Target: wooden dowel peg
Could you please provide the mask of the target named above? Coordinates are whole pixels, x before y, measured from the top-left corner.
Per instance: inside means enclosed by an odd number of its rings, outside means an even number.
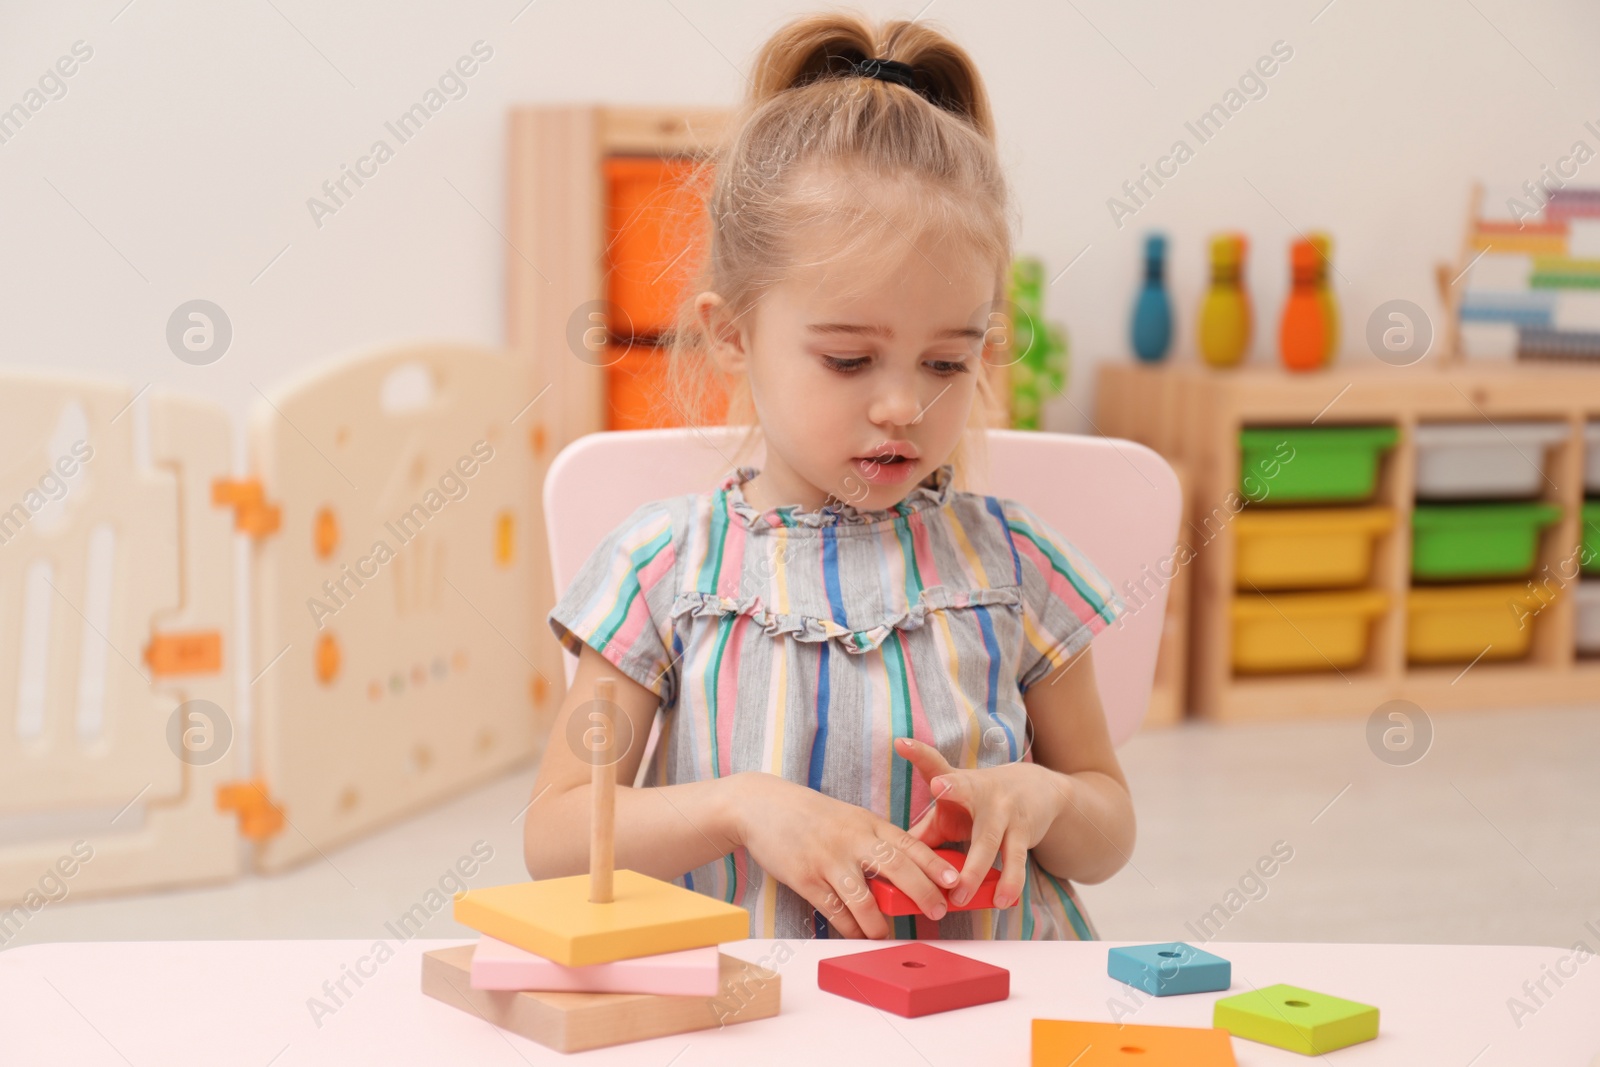
[[[615,678],[600,678],[595,685],[595,699],[600,706],[590,716],[596,722],[584,736],[598,742],[589,744],[592,771],[591,780],[590,902],[610,903],[613,899],[615,801],[616,724],[613,717],[617,712]]]

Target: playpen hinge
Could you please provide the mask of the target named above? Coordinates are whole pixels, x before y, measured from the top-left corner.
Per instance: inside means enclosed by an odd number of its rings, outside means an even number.
[[[153,675],[164,676],[215,673],[221,670],[222,648],[222,634],[215,630],[154,634],[144,650],[143,657]]]
[[[241,834],[254,841],[262,841],[280,832],[284,823],[284,817],[280,809],[271,801],[264,781],[256,779],[224,783],[217,787],[216,804],[218,811],[234,811],[238,814]]]
[[[240,479],[216,479],[212,485],[212,504],[233,507],[235,512],[235,529],[258,539],[275,532],[280,526],[280,510],[278,506],[267,502],[260,480],[256,478]]]

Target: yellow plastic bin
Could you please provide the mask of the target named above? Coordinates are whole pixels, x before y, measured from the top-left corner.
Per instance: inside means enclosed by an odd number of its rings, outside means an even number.
[[[1411,589],[1407,597],[1407,655],[1412,663],[1470,662],[1480,657],[1484,660],[1507,660],[1522,657],[1529,651],[1535,620],[1559,593],[1549,582],[1534,589],[1527,583],[1512,582]]]
[[[1359,666],[1367,657],[1372,621],[1389,609],[1389,595],[1377,590],[1363,589],[1346,591],[1277,594],[1272,596],[1250,593],[1235,596],[1231,611],[1233,628],[1232,661],[1235,672],[1247,674],[1345,669]]]
[[[1234,519],[1237,541],[1235,557],[1235,580],[1237,589],[1304,589],[1362,585],[1369,580],[1376,538],[1392,529],[1395,521],[1393,510],[1386,507],[1314,508],[1273,511],[1256,511],[1247,507]]]

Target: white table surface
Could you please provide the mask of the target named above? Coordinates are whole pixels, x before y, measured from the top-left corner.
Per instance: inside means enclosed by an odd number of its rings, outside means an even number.
[[[1129,988],[1106,976],[1106,949],[1126,942],[946,942],[945,947],[1010,969],[1012,990],[1008,1001],[908,1020],[818,990],[817,959],[887,944],[861,941],[746,941],[723,946],[723,951],[751,960],[774,962],[780,943],[792,954],[782,968],[782,1011],[774,1018],[577,1054],[561,1055],[420,994],[421,952],[463,943],[462,939],[386,941],[394,957],[361,965],[371,974],[334,1013],[314,1022],[308,1000],[375,950],[376,941],[326,940],[49,943],[0,952],[0,1064],[272,1067],[429,1064],[510,1065],[573,1062],[681,1067],[701,1064],[760,1065],[945,1064],[981,1067],[1028,1063],[1030,1019],[1037,1017],[1113,1021],[1113,1001],[1133,1004]],[[1538,947],[1244,943],[1210,943],[1205,948],[1233,961],[1233,992],[1284,982],[1375,1005],[1381,1010],[1379,1039],[1328,1054],[1324,1061],[1380,1067],[1591,1067],[1600,1051],[1600,958],[1585,961],[1537,1010],[1516,1024],[1506,1002],[1572,950]],[[1142,1024],[1208,1026],[1217,993],[1147,999],[1122,1021]],[[1240,1065],[1307,1064],[1308,1058],[1238,1038],[1233,1045]]]

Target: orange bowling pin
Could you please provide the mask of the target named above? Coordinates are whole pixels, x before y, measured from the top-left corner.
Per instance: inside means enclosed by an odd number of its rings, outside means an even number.
[[[1285,367],[1300,371],[1313,370],[1322,366],[1327,353],[1328,335],[1323,303],[1317,288],[1317,278],[1322,260],[1313,244],[1305,239],[1293,243],[1291,250],[1292,288],[1284,307],[1279,336],[1280,356]]]

